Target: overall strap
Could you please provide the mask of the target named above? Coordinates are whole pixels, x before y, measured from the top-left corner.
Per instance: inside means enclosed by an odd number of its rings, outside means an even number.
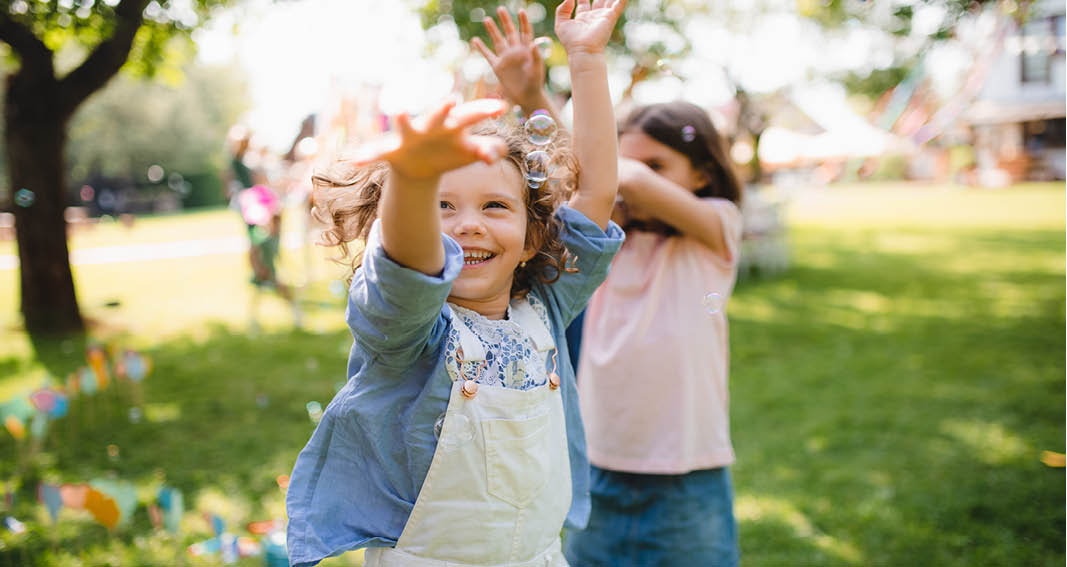
[[[455,312],[450,310],[453,324],[459,335],[460,346],[463,351],[462,361],[484,361],[486,358],[486,352],[481,342],[465,322],[462,317],[457,316]]]
[[[511,319],[524,329],[530,337],[538,351],[543,352],[555,349],[555,342],[549,330],[527,299],[518,299],[512,301],[510,305],[511,309],[510,313]]]

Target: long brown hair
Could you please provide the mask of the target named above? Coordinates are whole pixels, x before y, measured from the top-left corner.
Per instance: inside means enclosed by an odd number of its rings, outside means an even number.
[[[707,113],[697,105],[683,101],[646,105],[634,109],[620,125],[618,134],[639,131],[686,156],[694,168],[704,173],[709,183],[695,192],[698,197],[720,197],[731,201],[740,207],[743,194],[743,188],[726,148],[725,142],[716,129]]]
[[[561,225],[554,213],[564,197],[575,190],[578,176],[578,164],[571,150],[569,137],[561,130],[549,148],[534,146],[529,143],[515,124],[502,121],[490,121],[473,128],[475,134],[500,136],[507,144],[507,153],[503,158],[517,167],[524,181],[523,196],[527,217],[525,243],[537,251],[533,257],[515,269],[511,293],[515,297],[523,297],[536,282],[553,283],[562,274],[566,250],[560,238]],[[365,243],[377,214],[378,206],[389,170],[388,163],[381,161],[360,167],[353,166],[346,152],[342,152],[324,169],[313,174],[312,216],[329,227],[322,235],[322,244],[339,248],[341,256],[334,259],[352,268],[348,279],[361,264],[363,250],[354,251],[350,244],[354,242]],[[526,155],[533,150],[545,150],[550,153],[552,170],[549,179],[538,187],[530,187],[525,181],[527,172]]]

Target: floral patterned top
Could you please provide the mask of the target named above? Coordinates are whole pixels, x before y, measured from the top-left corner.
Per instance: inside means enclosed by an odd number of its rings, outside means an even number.
[[[454,324],[450,330],[445,363],[450,376],[455,381],[473,379],[480,384],[527,390],[543,385],[547,382],[546,368],[553,351],[538,352],[526,331],[511,317],[512,307],[508,307],[508,317],[500,320],[491,320],[474,311],[449,303],[454,318],[458,318],[470,330],[485,349],[484,368],[482,361],[463,360],[459,331]],[[528,302],[546,328],[551,328],[546,309],[538,299],[530,295]]]

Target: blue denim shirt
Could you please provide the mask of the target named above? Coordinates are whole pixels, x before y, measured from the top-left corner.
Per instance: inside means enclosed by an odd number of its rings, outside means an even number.
[[[329,404],[311,438],[298,457],[289,484],[286,502],[289,519],[287,545],[292,566],[314,565],[326,557],[368,546],[394,546],[400,537],[428,471],[435,449],[434,422],[446,409],[452,383],[444,364],[444,354],[452,322],[446,299],[463,263],[462,249],[452,238],[442,234],[447,259],[441,276],[429,276],[396,264],[384,254],[377,221],[369,236],[361,267],[354,273],[345,317],[355,339],[348,362],[348,381]],[[568,323],[584,308],[591,294],[606,277],[611,260],[623,241],[623,232],[612,222],[606,232],[579,212],[564,205],[555,214],[563,222],[562,241],[577,261],[578,272],[564,272],[554,284],[536,284],[531,292],[546,307],[557,347],[571,466],[572,502],[566,521],[567,527],[584,528],[590,511],[588,460],[573,368],[570,363],[564,333]]]

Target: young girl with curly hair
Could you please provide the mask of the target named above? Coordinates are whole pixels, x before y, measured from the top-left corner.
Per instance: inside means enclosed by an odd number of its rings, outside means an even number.
[[[348,381],[331,402],[294,468],[287,494],[289,556],[292,566],[312,565],[329,556],[365,547],[368,566],[566,566],[558,537],[564,524],[582,526],[589,515],[588,463],[573,371],[563,332],[602,280],[622,240],[622,231],[609,220],[617,186],[616,148],[604,49],[625,2],[621,0],[564,1],[556,11],[556,34],[568,52],[575,99],[573,158],[560,140],[554,144],[557,184],[530,173],[529,154],[537,148],[503,125],[474,126],[505,111],[502,101],[447,102],[417,119],[398,116],[398,134],[363,147],[315,178],[315,210],[332,225],[327,241],[346,249],[354,240],[364,241],[351,282],[346,318],[355,340],[348,362]],[[572,188],[568,204],[561,204],[561,192]]]

